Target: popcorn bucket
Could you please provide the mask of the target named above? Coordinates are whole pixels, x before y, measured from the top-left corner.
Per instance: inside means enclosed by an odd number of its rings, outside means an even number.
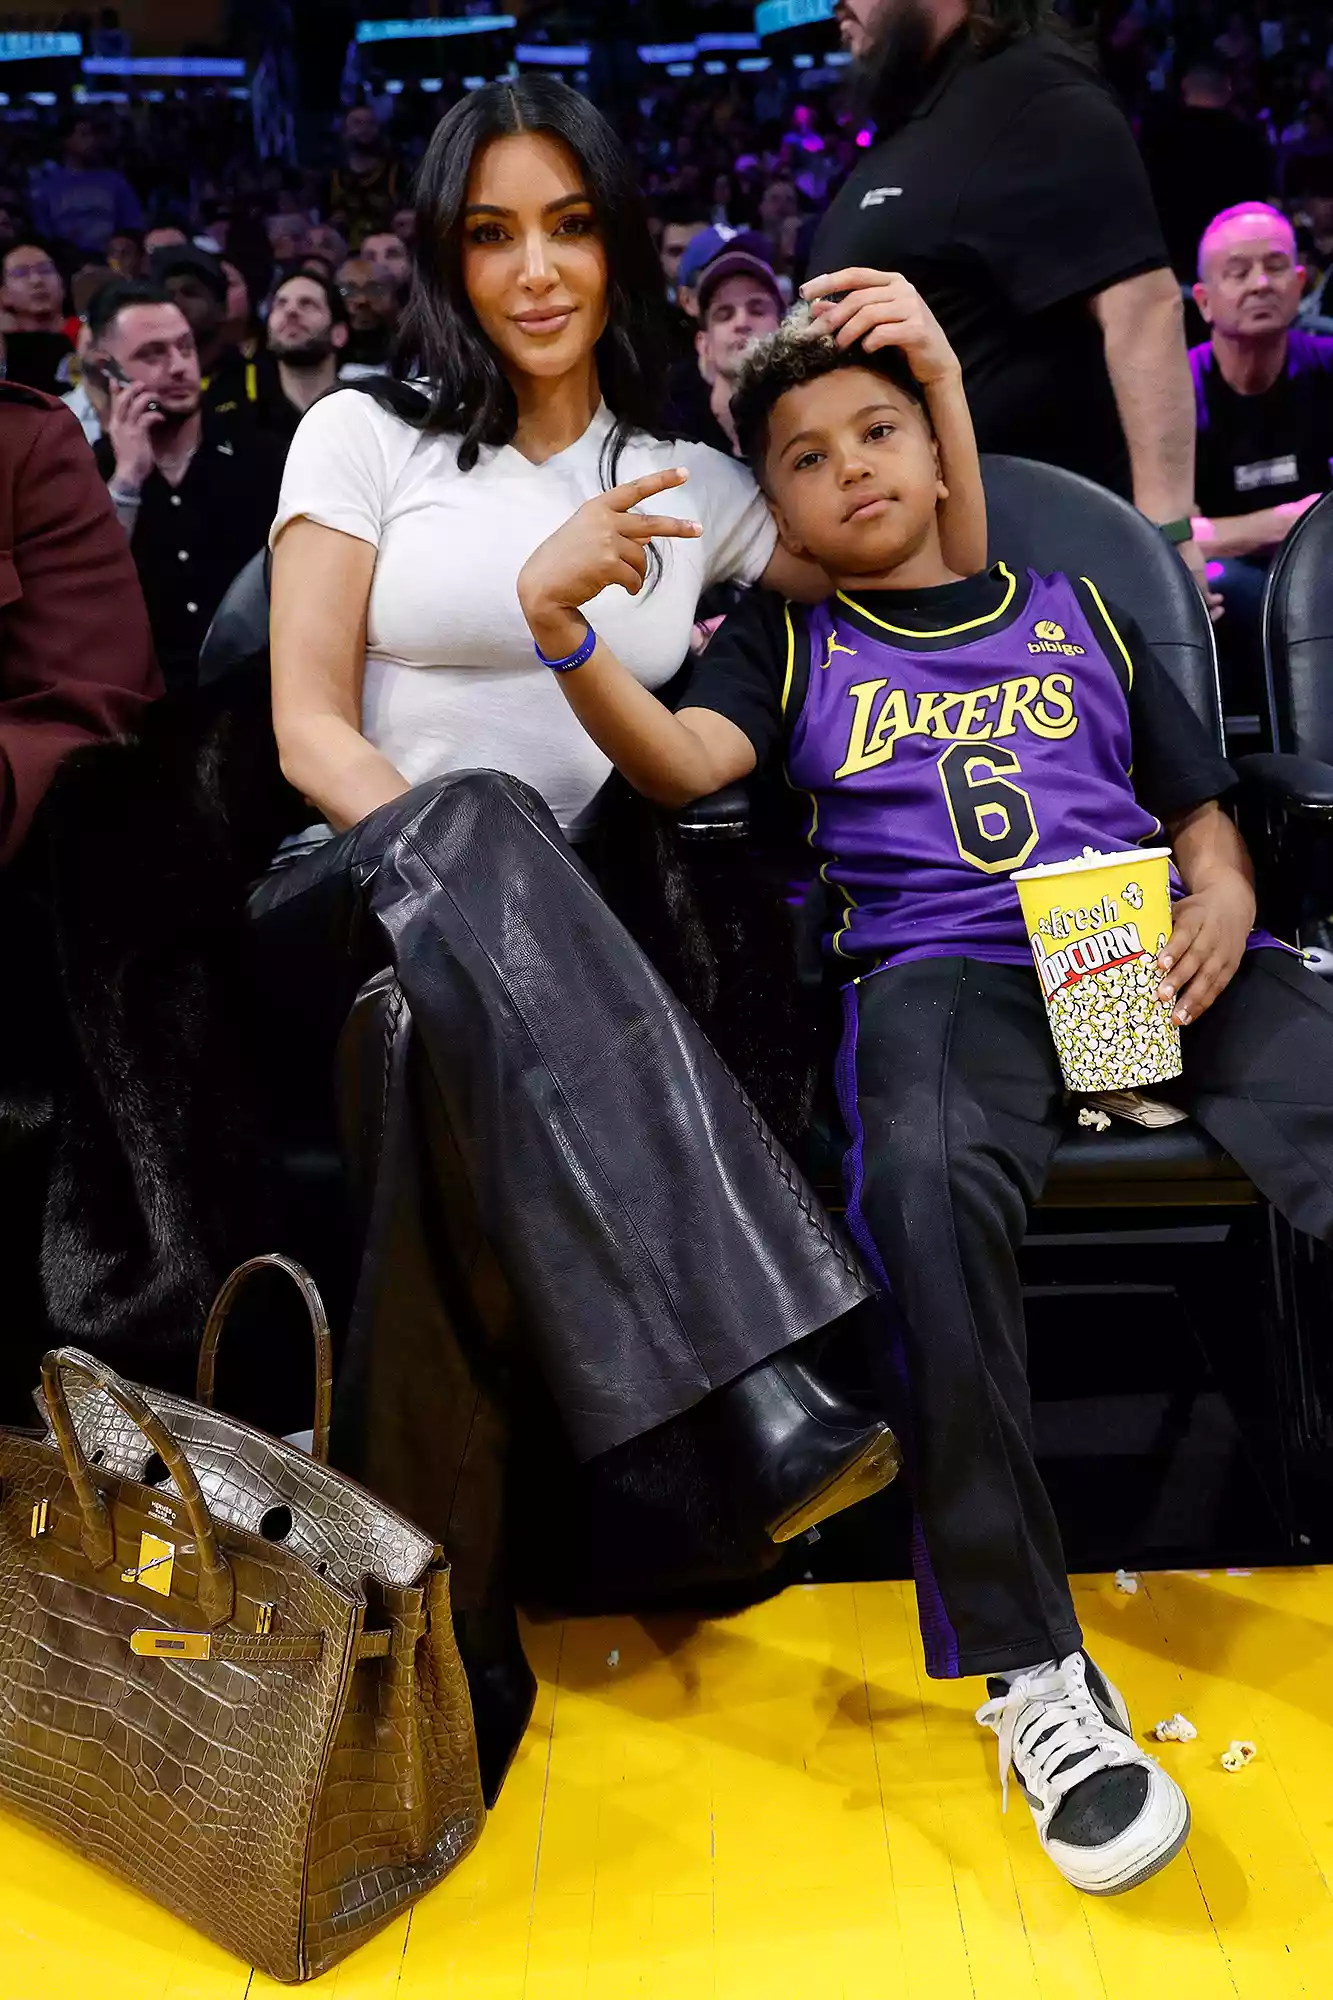
[[[1181,1073],[1179,1032],[1168,1007],[1156,998],[1161,976],[1153,962],[1172,931],[1168,848],[1104,855],[1088,848],[1080,859],[1025,869],[1013,874],[1065,1082],[1070,1091],[1086,1093],[1130,1089],[1167,1080]]]

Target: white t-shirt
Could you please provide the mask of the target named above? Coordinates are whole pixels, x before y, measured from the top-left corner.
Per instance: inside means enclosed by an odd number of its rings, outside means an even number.
[[[603,403],[583,437],[540,466],[510,447],[484,447],[472,472],[459,472],[456,435],[423,435],[360,392],[345,392],[316,403],[302,420],[290,450],[270,544],[300,515],[370,543],[378,550],[369,603],[362,722],[365,735],[413,784],[463,768],[493,768],[515,775],[541,792],[565,831],[577,837],[591,821],[594,799],[612,768],[570,711],[551,671],[539,663],[515,593],[519,571],[535,549],[602,487],[600,457],[614,420]],[[636,597],[613,585],[583,607],[596,631],[643,685],[663,686],[686,660],[699,594],[717,580],[757,581],[777,541],[770,515],[749,471],[710,447],[639,436],[626,445],[617,473],[620,482],[679,464],[690,469],[690,481],[647,502],[648,510],[701,520],[701,538],[659,542],[664,574]]]

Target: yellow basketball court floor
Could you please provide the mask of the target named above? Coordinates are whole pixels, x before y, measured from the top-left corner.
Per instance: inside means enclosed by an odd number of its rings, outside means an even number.
[[[1081,1579],[1076,1592],[1091,1651],[1127,1695],[1140,1734],[1178,1710],[1198,1725],[1197,1741],[1159,1749],[1190,1794],[1195,1822],[1188,1850],[1156,1881],[1115,1900],[1079,1898],[1043,1858],[1021,1795],[1001,1818],[993,1736],[972,1723],[981,1684],[926,1680],[909,1584],[803,1587],[728,1621],[598,1619],[529,1628],[542,1688],[535,1721],[481,1845],[454,1877],[309,1991],[345,2000],[897,2000],[1333,2000],[1333,1570],[1148,1574],[1132,1597],[1101,1576]],[[282,1990],[42,1836],[0,1817],[0,1996],[8,2000],[255,2000]],[[1254,1740],[1258,1760],[1232,1776],[1219,1757],[1233,1738]]]

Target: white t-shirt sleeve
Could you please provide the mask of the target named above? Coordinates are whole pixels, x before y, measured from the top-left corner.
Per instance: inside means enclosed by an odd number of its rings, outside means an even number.
[[[777,531],[765,500],[747,466],[706,445],[693,445],[681,449],[681,462],[687,465],[692,477],[680,493],[686,507],[702,521],[705,531],[705,586],[728,581],[750,585],[759,581],[777,546]]]
[[[277,513],[268,538],[271,549],[289,522],[304,517],[379,547],[390,477],[387,449],[389,427],[396,422],[365,394],[352,390],[335,393],[312,406],[299,423],[286,460]]]

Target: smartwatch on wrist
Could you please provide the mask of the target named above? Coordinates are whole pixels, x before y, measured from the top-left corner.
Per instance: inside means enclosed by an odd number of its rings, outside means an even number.
[[[1166,523],[1159,524],[1159,531],[1168,542],[1177,547],[1193,539],[1194,535],[1193,520],[1189,515]]]

